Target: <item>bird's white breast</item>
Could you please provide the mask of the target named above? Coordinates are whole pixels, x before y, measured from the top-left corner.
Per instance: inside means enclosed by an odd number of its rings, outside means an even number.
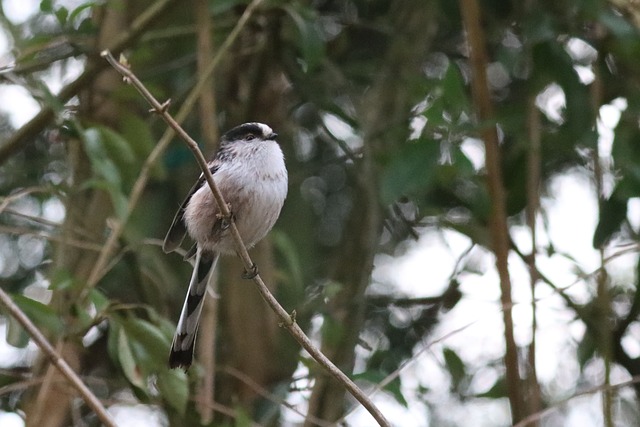
[[[241,236],[248,247],[252,246],[264,237],[270,231],[277,219],[287,194],[288,179],[282,151],[276,141],[261,141],[256,143],[240,142],[230,150],[229,158],[221,162],[219,168],[213,176],[225,200],[229,204]],[[228,231],[218,235],[212,234],[213,225],[216,221],[219,210],[209,187],[205,184],[192,197],[185,210],[185,222],[189,233],[202,247],[216,252],[231,253],[235,252],[235,245]]]

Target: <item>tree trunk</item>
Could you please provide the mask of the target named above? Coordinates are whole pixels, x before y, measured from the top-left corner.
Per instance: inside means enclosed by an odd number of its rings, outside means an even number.
[[[221,260],[219,287],[221,297],[219,302],[220,320],[219,353],[218,364],[219,370],[216,382],[217,399],[220,403],[240,405],[260,423],[271,421],[277,412],[263,410],[259,388],[268,390],[281,381],[288,381],[296,368],[299,348],[278,325],[278,319],[260,295],[252,281],[242,279],[243,266],[236,257],[226,257]],[[281,145],[288,140],[287,117],[287,87],[278,64],[273,58],[278,58],[273,41],[277,39],[277,17],[261,16],[254,19],[262,24],[248,28],[238,41],[233,52],[239,52],[228,59],[226,71],[218,79],[225,82],[223,97],[228,120],[225,124],[226,129],[246,121],[257,121],[266,123],[279,133]],[[268,237],[249,252],[258,266],[260,274],[273,293],[277,293],[278,283],[273,249]],[[270,419],[261,419],[268,413]]]
[[[395,37],[385,56],[384,63],[372,87],[358,111],[365,135],[363,158],[357,167],[354,183],[356,195],[338,259],[339,263],[331,279],[342,286],[341,290],[327,305],[329,312],[324,320],[322,350],[333,362],[347,374],[352,374],[355,358],[354,350],[364,323],[365,300],[364,295],[370,279],[383,217],[377,191],[377,172],[374,159],[410,135],[409,121],[412,109],[417,102],[412,83],[421,80],[421,67],[428,52],[428,47],[435,31],[435,18],[433,2],[413,1],[394,4]],[[329,421],[337,421],[344,414],[345,390],[338,382],[318,372],[309,403],[309,415]]]
[[[84,151],[82,140],[74,139],[68,143],[69,161],[72,168],[72,182],[66,202],[66,215],[62,230],[63,236],[71,238],[79,232],[85,240],[100,244],[103,240],[105,224],[108,217],[113,212],[109,195],[104,191],[81,187],[92,175],[90,163]],[[53,366],[41,360],[35,370],[36,375],[44,375],[45,380],[35,395],[28,399],[25,405],[27,427],[56,427],[69,425],[69,415],[73,400],[73,394],[67,385],[65,380]],[[84,284],[90,275],[97,258],[97,252],[87,251],[61,242],[56,248],[54,255],[54,267],[56,271],[68,273],[79,285],[67,290],[59,290],[54,293],[52,304],[57,313],[66,313],[66,321],[71,327],[74,323],[73,305],[83,303],[77,299]],[[114,71],[106,71],[99,76],[91,87],[80,95],[80,113],[83,119],[112,126],[118,123],[118,108],[110,94],[121,85],[121,80]],[[112,1],[97,9],[94,14],[99,30],[95,48],[96,53],[127,27],[125,11],[117,1]],[[60,339],[57,348],[72,368],[77,372],[82,368],[82,346],[77,337],[68,336]],[[89,61],[102,59],[93,58]]]

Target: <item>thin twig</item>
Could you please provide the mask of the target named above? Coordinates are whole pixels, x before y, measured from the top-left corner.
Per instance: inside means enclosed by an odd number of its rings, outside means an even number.
[[[234,377],[245,384],[262,397],[285,407],[295,413],[308,420],[312,423],[318,426],[334,426],[335,422],[330,422],[311,415],[310,414],[306,415],[299,410],[293,405],[285,400],[267,390],[246,374],[235,368],[226,366],[220,370]]]
[[[0,204],[0,213],[4,211],[10,204],[23,197],[35,193],[48,193],[53,191],[45,187],[30,187],[28,188],[22,189],[2,198],[2,202]]]
[[[427,342],[423,347],[418,350],[409,358],[405,360],[392,372],[386,376],[383,380],[378,382],[370,394],[372,395],[383,389],[389,384],[400,376],[401,372],[414,363],[425,353],[435,345],[445,341],[450,337],[469,328],[477,323],[487,319],[487,316],[483,316],[467,323],[466,324],[451,331],[434,340]],[[335,421],[335,425],[341,425],[358,407],[352,407],[344,413],[341,418]]]
[[[539,277],[537,273],[537,248],[538,242],[536,225],[540,201],[541,150],[541,132],[540,113],[535,103],[535,96],[530,96],[527,106],[527,131],[529,147],[527,155],[527,168],[526,193],[527,197],[526,214],[526,221],[530,232],[531,244],[531,250],[527,262],[529,270],[532,314],[531,319],[531,341],[528,346],[527,351],[528,355],[526,377],[528,394],[525,396],[526,414],[538,412],[541,407],[541,394],[537,371],[537,332],[538,326],[537,307],[535,293]]]
[[[105,425],[109,427],[116,427],[115,423],[100,401],[84,383],[67,363],[56,351],[46,338],[40,331],[12,300],[6,292],[0,288],[0,303],[5,306],[11,316],[15,318],[32,338],[36,344],[50,360],[52,363],[80,394],[86,402]]]
[[[9,215],[14,216],[26,221],[32,222],[39,225],[43,226],[46,228],[57,228],[61,226],[60,222],[54,221],[49,220],[39,216],[30,215],[10,208],[7,208],[0,212]]]
[[[0,147],[0,164],[4,163],[7,159],[33,141],[38,134],[49,124],[54,117],[57,107],[50,105],[45,105],[31,120],[21,127],[4,143]],[[150,6],[131,23],[128,30],[106,47],[112,51],[119,52],[128,47],[146,30],[148,26],[155,22],[158,16],[177,0],[158,0]],[[56,96],[55,105],[63,105],[96,77],[107,66],[101,61],[91,61],[85,70],[80,76],[60,90],[59,94]]]
[[[74,246],[78,248],[99,252],[102,247],[98,244],[91,242],[75,239],[64,238],[60,236],[50,234],[42,230],[34,230],[23,227],[17,227],[0,225],[0,233],[20,235],[27,235],[37,237],[56,242],[63,242],[67,243],[71,246]]]
[[[108,270],[109,261],[127,222],[144,191],[153,167],[174,137],[176,132],[169,126],[145,161],[130,194],[125,215],[117,221],[106,241],[90,275],[85,288],[86,293],[95,286]],[[199,77],[198,81],[189,94],[176,115],[175,121],[180,124],[191,111],[199,98],[201,93],[206,87],[207,82],[226,53],[235,41],[253,13],[262,0],[254,0],[247,7],[234,28],[227,37],[224,42],[217,50],[216,55],[212,58],[204,72]]]
[[[247,272],[254,269],[255,265],[249,255],[236,226],[228,206],[225,201],[211,174],[206,161],[199,149],[197,143],[187,134],[167,111],[168,103],[161,104],[139,80],[130,69],[120,63],[107,51],[103,51],[102,55],[149,103],[153,109],[183,140],[191,150],[212,192],[222,216],[227,219],[236,246],[236,250]],[[363,391],[325,356],[320,350],[316,348],[295,321],[295,313],[290,315],[279,303],[271,293],[258,273],[253,279],[261,295],[281,320],[281,325],[287,329],[294,338],[310,355],[345,387],[369,412],[381,427],[390,425],[384,416]]]
[[[513,427],[524,427],[531,424],[556,411],[561,407],[564,406],[574,399],[599,392],[608,393],[636,384],[640,383],[640,376],[636,376],[631,379],[617,384],[612,384],[600,385],[578,393],[570,397],[556,403],[546,409],[526,417],[514,425]]]
[[[485,147],[487,183],[492,209],[490,223],[492,246],[497,271],[500,279],[501,301],[504,308],[503,315],[505,346],[505,362],[507,387],[513,422],[518,422],[523,416],[523,402],[520,386],[518,349],[514,337],[512,312],[511,283],[508,267],[509,243],[509,235],[506,210],[506,194],[503,183],[501,166],[499,140],[496,127],[492,101],[489,89],[486,70],[488,62],[481,12],[478,0],[459,0],[463,24],[465,29],[472,73],[471,90],[477,118],[482,127],[480,131]]]

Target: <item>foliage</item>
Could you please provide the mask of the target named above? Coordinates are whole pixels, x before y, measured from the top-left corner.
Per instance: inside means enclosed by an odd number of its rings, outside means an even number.
[[[474,79],[457,2],[319,1],[276,0],[262,2],[214,74],[216,114],[211,118],[222,131],[244,121],[266,121],[280,134],[290,176],[289,198],[268,246],[257,249],[260,267],[282,303],[339,366],[370,391],[377,386],[401,409],[429,413],[429,425],[465,425],[464,413],[489,402],[493,414],[505,413],[507,390],[501,344],[483,355],[480,343],[450,335],[456,316],[465,317],[474,284],[482,283],[488,295],[495,295],[489,226],[494,205],[487,187],[481,131],[497,125],[512,244],[512,274],[531,259],[522,240],[532,242],[526,214],[532,199],[541,204],[537,216],[537,267],[559,262],[563,273],[537,272],[536,297],[551,288],[553,297],[537,298],[537,311],[566,313],[563,327],[576,326],[557,348],[538,348],[538,353],[559,353],[575,370],[566,387],[530,369],[531,316],[517,325],[523,384],[540,386],[540,403],[529,414],[551,405],[580,388],[618,382],[640,374],[640,360],[626,342],[635,339],[640,308],[637,210],[640,184],[639,15],[631,3],[575,0],[564,2],[481,2],[488,57],[486,66],[495,114],[491,123],[479,122],[470,83]],[[282,401],[307,401],[312,416],[334,422],[349,414],[351,404],[281,330],[252,287],[236,280],[238,269],[230,260],[222,266],[214,372],[199,364],[187,373],[167,369],[166,357],[190,268],[180,257],[163,254],[158,243],[197,171],[187,149],[174,142],[149,169],[144,191],[131,213],[128,209],[145,164],[165,128],[134,90],[107,72],[87,82],[77,98],[62,106],[50,82],[62,75],[68,80],[93,63],[111,15],[129,24],[148,6],[147,2],[99,2],[43,0],[26,21],[12,19],[5,0],[0,16],[13,64],[0,73],[0,85],[24,87],[33,98],[55,110],[55,118],[0,167],[0,272],[2,287],[53,342],[69,344],[80,374],[105,402],[133,401],[160,410],[170,425],[279,425],[292,418]],[[170,110],[176,112],[197,80],[197,33],[192,9],[173,6],[138,37],[125,53],[134,71],[158,98],[172,99]],[[597,225],[583,232],[592,239],[591,254],[601,259],[602,275],[556,246],[550,207],[558,179],[578,176],[597,198]],[[47,366],[30,358],[28,347],[2,365],[0,410],[30,413]],[[380,273],[435,236],[456,260],[448,278],[437,285],[430,276],[431,260],[424,260],[422,287],[403,292],[402,277]],[[247,6],[247,1],[206,1],[214,46],[219,49]],[[125,226],[105,271],[90,277],[100,250],[118,223]],[[600,417],[624,420],[639,412],[638,396],[620,393],[611,398],[625,404]],[[215,375],[216,417],[208,421],[201,406],[203,377]],[[24,348],[30,341],[7,317],[7,343]],[[196,140],[206,140],[195,109],[183,125]],[[5,107],[0,134],[7,141],[17,132]],[[76,415],[78,424],[97,425],[97,420],[85,409]],[[520,303],[527,286],[521,280],[513,287]],[[622,273],[611,262],[631,253]],[[435,379],[409,373],[417,365]],[[616,123],[607,125],[606,113],[620,116]],[[531,170],[539,169],[539,182],[531,182]],[[501,341],[501,331],[484,332]],[[467,250],[452,249],[462,239]],[[495,416],[496,424],[515,422]],[[611,132],[610,150],[604,135]],[[347,418],[355,426],[362,418]]]

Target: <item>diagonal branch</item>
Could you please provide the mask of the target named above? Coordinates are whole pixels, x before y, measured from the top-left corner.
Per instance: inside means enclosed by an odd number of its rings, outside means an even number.
[[[635,376],[630,379],[616,384],[603,384],[577,393],[565,399],[551,405],[547,408],[538,412],[528,416],[517,423],[512,427],[524,427],[529,426],[539,421],[544,417],[560,410],[560,408],[567,405],[574,399],[585,396],[602,392],[605,393],[619,390],[630,386],[634,386],[640,382],[640,376]]]
[[[126,212],[123,218],[120,218],[109,235],[95,264],[87,282],[85,292],[94,287],[106,272],[109,261],[126,224],[141,196],[145,188],[153,167],[176,134],[172,128],[168,128],[145,161],[130,194]],[[263,0],[254,0],[247,7],[234,28],[229,34],[222,45],[218,48],[216,54],[207,65],[196,84],[192,89],[176,115],[176,122],[181,123],[193,108],[202,93],[206,88],[207,82],[228,50],[241,32],[256,8]]]
[[[199,166],[213,194],[222,216],[227,219],[236,246],[236,250],[246,270],[250,271],[255,269],[255,265],[249,255],[236,226],[228,206],[225,201],[211,174],[206,161],[197,144],[180,126],[167,111],[168,103],[161,104],[135,76],[130,69],[116,61],[109,51],[103,51],[102,56],[148,101],[152,108],[176,133],[187,145],[194,155]],[[290,315],[279,303],[271,293],[259,274],[256,274],[253,280],[262,296],[268,304],[281,320],[281,324],[308,353],[346,388],[371,414],[380,426],[391,426],[384,416],[363,391],[339,369],[318,349],[312,344],[310,340],[295,321],[295,311]],[[252,4],[257,4],[256,0]]]
[[[32,338],[37,345],[50,360],[52,363],[80,394],[88,405],[100,419],[105,426],[112,427],[116,427],[115,423],[105,408],[98,399],[84,383],[62,357],[56,351],[46,338],[40,331],[12,300],[6,292],[0,288],[0,303],[5,306],[11,316],[15,318],[23,327]]]

